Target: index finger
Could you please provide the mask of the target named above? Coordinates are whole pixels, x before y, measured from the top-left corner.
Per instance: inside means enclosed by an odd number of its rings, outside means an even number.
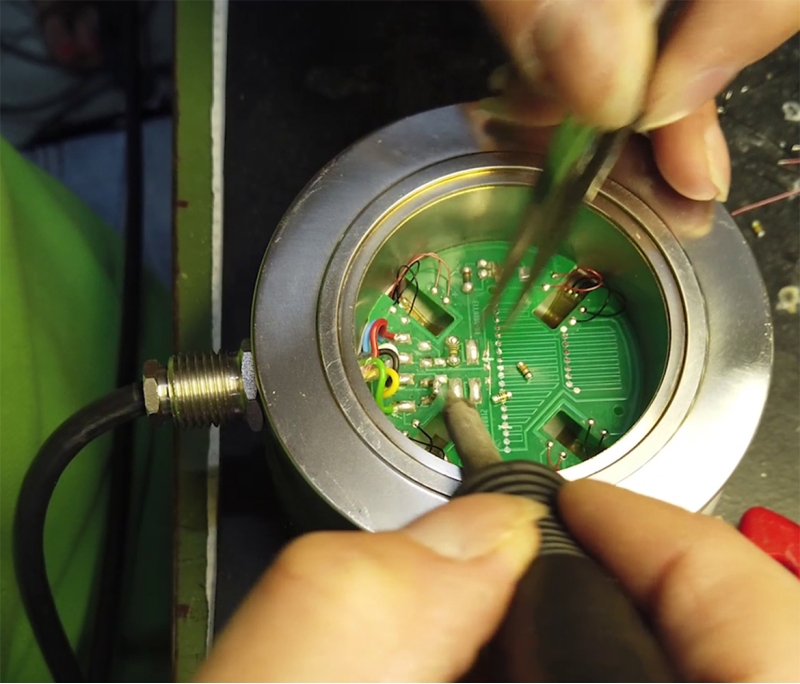
[[[800,681],[800,582],[725,523],[598,482],[583,480],[563,486],[558,507],[568,527],[582,545],[614,574],[641,608],[651,616],[668,651],[688,681]]]

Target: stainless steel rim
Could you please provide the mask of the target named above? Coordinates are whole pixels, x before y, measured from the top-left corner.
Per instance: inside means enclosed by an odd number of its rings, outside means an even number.
[[[520,155],[508,141],[478,148],[475,135],[476,120],[467,107],[451,107],[410,118],[371,135],[336,159],[312,182],[287,213],[264,260],[254,302],[253,321],[254,353],[267,416],[296,469],[325,500],[352,522],[369,530],[394,527],[444,501],[459,483],[459,470],[408,443],[373,406],[362,383],[352,381],[358,370],[351,355],[354,298],[364,266],[393,221],[379,222],[393,205],[426,201],[424,188],[434,182],[442,192],[464,180],[464,170],[483,169],[489,182],[524,183],[531,181],[537,161],[528,153]],[[669,313],[672,339],[665,380],[649,409],[626,436],[601,455],[564,473],[569,479],[588,476],[616,483],[699,511],[718,492],[741,457],[755,430],[766,396],[772,357],[769,311],[763,285],[747,246],[723,208],[681,200],[651,176],[639,149],[628,164],[621,163],[595,202],[595,208],[635,239],[659,277]],[[702,217],[702,229],[686,234],[687,217]],[[730,312],[731,296],[736,298],[737,313]],[[719,267],[726,258],[731,268]]]

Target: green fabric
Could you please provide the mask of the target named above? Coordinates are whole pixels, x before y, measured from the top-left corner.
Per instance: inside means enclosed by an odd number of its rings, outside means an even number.
[[[0,141],[0,525],[0,677],[4,681],[50,681],[49,673],[35,643],[19,598],[12,562],[12,526],[16,498],[28,464],[51,431],[77,409],[112,389],[115,381],[121,271],[121,244],[118,236],[62,185],[19,156],[5,141]],[[103,533],[108,438],[88,446],[63,474],[49,508],[45,537],[48,572],[60,614],[73,645],[79,646],[87,626]],[[151,555],[143,565],[135,551],[130,562],[147,581],[143,587],[141,577],[128,578],[128,588],[149,599],[140,604],[128,597],[127,609],[134,612],[135,636],[153,645],[153,633],[166,653],[169,635],[169,525],[163,521],[169,514],[169,463],[167,433],[159,440],[159,466],[148,470],[139,458],[137,473],[146,513],[136,516],[138,526],[132,541],[134,548],[146,548]],[[169,349],[169,297],[153,290],[151,283],[145,301],[146,317],[158,322],[147,351],[163,359]],[[155,496],[143,480],[155,477],[160,477]],[[155,526],[161,536],[152,544],[147,531]],[[147,618],[142,618],[142,606],[148,606]]]

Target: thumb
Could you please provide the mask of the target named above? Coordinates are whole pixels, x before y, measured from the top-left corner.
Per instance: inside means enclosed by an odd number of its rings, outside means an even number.
[[[351,532],[316,533],[299,539],[286,549],[248,597],[217,642],[197,676],[198,681],[453,681],[465,672],[498,626],[517,581],[532,560],[539,543],[538,528],[532,523],[546,513],[543,506],[518,497],[495,494],[482,494],[461,498],[439,508],[396,532],[379,533]]]

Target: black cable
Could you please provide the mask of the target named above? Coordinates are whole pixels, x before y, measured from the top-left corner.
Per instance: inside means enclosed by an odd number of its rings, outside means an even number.
[[[139,326],[141,315],[141,289],[143,214],[143,184],[142,133],[140,103],[141,83],[138,2],[132,1],[125,4],[126,18],[123,37],[127,59],[126,103],[126,170],[127,184],[124,271],[117,377],[117,385],[131,382],[140,375],[139,344]],[[134,462],[134,426],[128,423],[115,431],[112,446],[113,459],[111,469],[105,541],[88,670],[90,681],[106,682],[113,680],[112,672],[122,595],[131,503]]]
[[[93,440],[121,425],[128,424],[145,413],[141,383],[136,383],[113,391],[82,409],[69,418],[54,431],[40,449],[25,475],[17,501],[14,522],[14,559],[16,576],[22,600],[35,636],[52,675],[55,681],[77,682],[85,679],[60,619],[48,580],[44,548],[44,532],[48,506],[59,479],[76,455]]]

